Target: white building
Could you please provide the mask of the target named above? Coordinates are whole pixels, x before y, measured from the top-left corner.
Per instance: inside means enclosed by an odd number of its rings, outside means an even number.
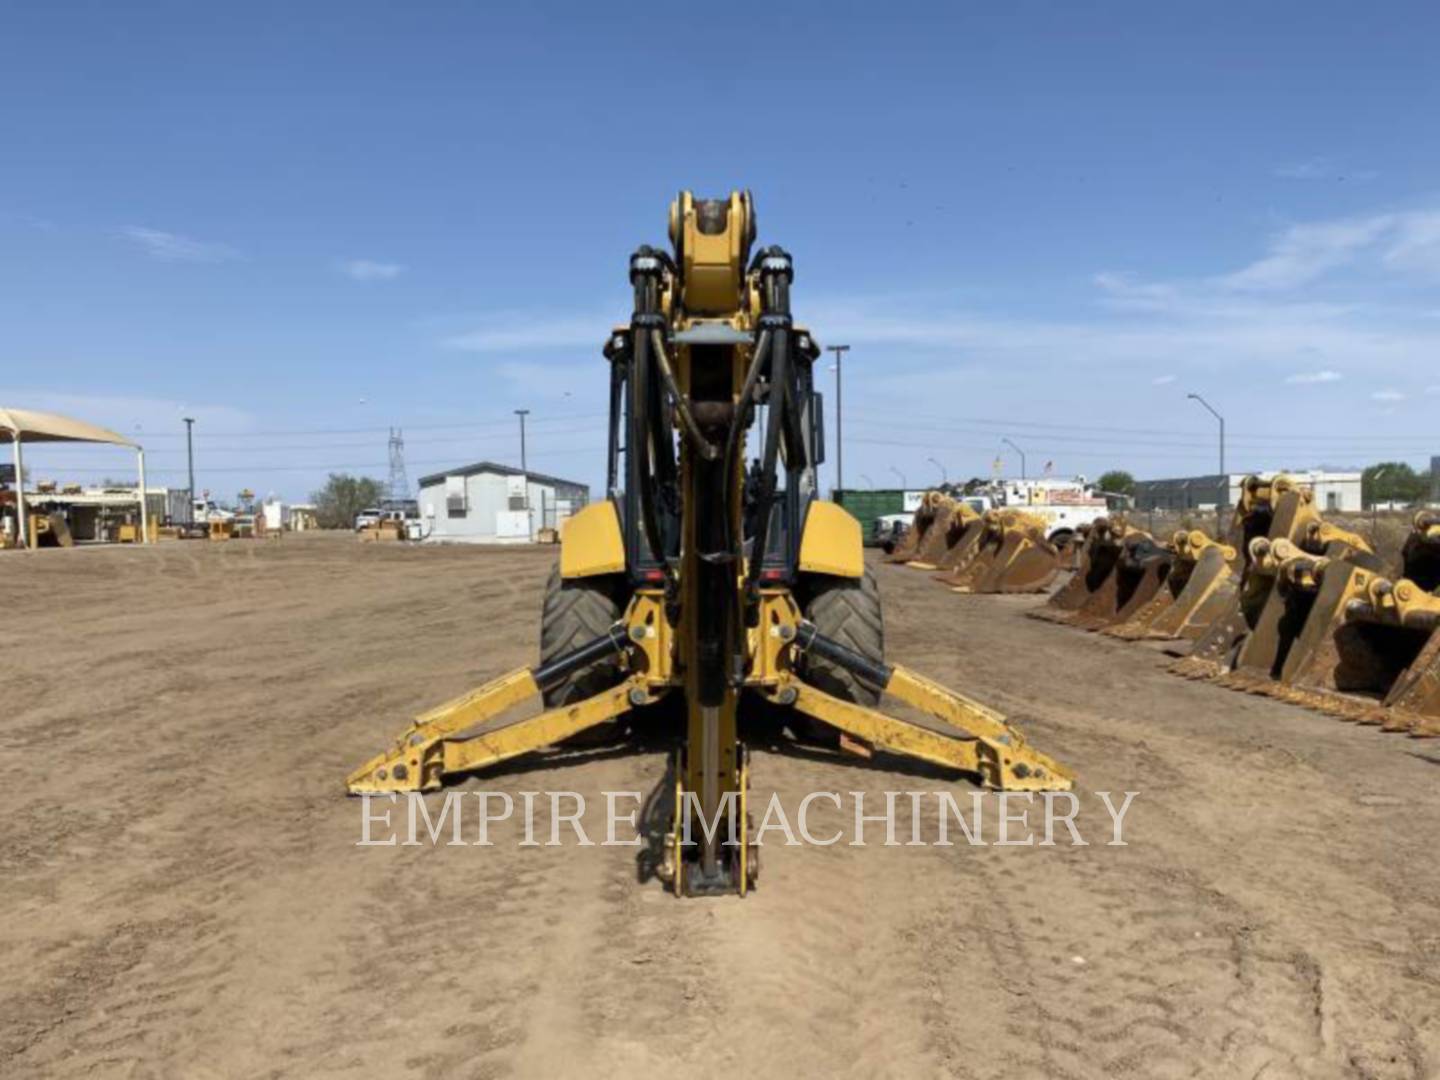
[[[586,485],[490,462],[480,462],[420,478],[419,501],[423,539],[440,542],[526,543],[542,528],[554,528],[589,501],[589,489]]]
[[[1134,495],[1136,510],[1215,510],[1224,489],[1227,508],[1237,505],[1243,483],[1250,473],[1233,473],[1226,476],[1218,474],[1187,478],[1137,481]],[[1360,471],[1279,470],[1260,473],[1261,477],[1270,478],[1283,472],[1313,491],[1315,504],[1321,511],[1342,512],[1359,512],[1363,509]]]

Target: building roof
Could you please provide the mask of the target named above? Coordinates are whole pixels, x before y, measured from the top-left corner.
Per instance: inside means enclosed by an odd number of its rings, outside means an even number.
[[[421,477],[418,482],[421,488],[441,483],[449,476],[470,476],[485,473],[507,476],[526,476],[530,482],[553,487],[567,487],[588,490],[588,485],[579,481],[568,480],[487,461],[472,464]]]
[[[1137,487],[1218,485],[1223,480],[1227,480],[1232,484],[1242,483],[1251,475],[1258,475],[1265,479],[1280,475],[1287,475],[1303,482],[1334,483],[1359,480],[1362,473],[1358,470],[1315,468],[1295,470],[1267,470],[1257,473],[1234,472],[1225,474],[1208,474],[1197,476],[1164,478],[1136,481]]]

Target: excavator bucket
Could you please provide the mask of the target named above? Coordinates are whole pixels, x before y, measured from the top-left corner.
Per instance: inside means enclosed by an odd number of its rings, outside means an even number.
[[[974,587],[974,592],[1011,594],[1044,592],[1053,584],[1060,572],[1060,553],[1057,547],[1044,538],[1043,530],[1021,527],[1007,529],[1005,542],[996,560],[997,565],[990,575]]]
[[[1071,625],[1090,630],[1097,630],[1126,621],[1137,615],[1163,589],[1175,557],[1175,553],[1141,530],[1130,530],[1121,540],[1119,553],[1114,569],[1098,591],[1091,595],[1070,621]]]
[[[1045,591],[1059,574],[1059,551],[1044,537],[1044,522],[1022,512],[1001,510],[989,525],[975,557],[965,569],[957,571],[944,580],[958,593],[1028,593]]]
[[[1162,610],[1135,636],[1154,640],[1195,639],[1234,601],[1240,578],[1234,567],[1238,558],[1234,548],[1215,542],[1198,530],[1178,533],[1174,540],[1178,558],[1167,581],[1167,589],[1174,592],[1174,602]]]
[[[1235,601],[1195,642],[1190,654],[1171,668],[1187,677],[1214,677],[1240,669],[1230,683],[1240,689],[1264,691],[1269,680],[1280,680],[1288,662],[1292,673],[1306,665],[1325,633],[1315,629],[1305,636],[1304,647],[1291,658],[1318,598],[1326,564],[1339,560],[1376,572],[1380,567],[1363,538],[1324,521],[1314,507],[1311,493],[1286,477],[1278,477],[1265,486],[1253,476],[1246,482],[1246,496],[1264,490],[1253,507],[1237,509],[1236,535],[1250,537],[1259,521],[1269,518],[1267,536],[1251,536],[1246,547],[1247,561]],[[1334,616],[1341,601],[1327,594],[1317,619]]]
[[[928,491],[922,498],[921,503],[914,514],[911,525],[893,552],[886,556],[885,561],[889,563],[907,563],[916,558],[927,536],[936,524],[942,510],[952,503],[949,497],[938,491]]]
[[[1238,587],[1229,592],[1229,599],[1204,629],[1190,637],[1192,645],[1188,653],[1170,667],[1172,672],[1191,678],[1209,678],[1228,672],[1246,635],[1258,622],[1274,582],[1279,561],[1265,558],[1274,540],[1296,543],[1309,524],[1318,520],[1311,493],[1286,475],[1267,480],[1252,475],[1242,484],[1241,497],[1233,515],[1229,544],[1242,552],[1244,559]]]
[[[1229,688],[1263,692],[1279,680],[1295,646],[1301,639],[1312,614],[1316,614],[1316,625],[1322,625],[1328,612],[1316,609],[1322,571],[1328,567],[1329,561],[1308,554],[1282,538],[1255,553],[1262,564],[1256,574],[1272,581],[1258,616],[1240,645],[1232,668],[1219,678]]]
[[[1198,562],[1199,554],[1206,546],[1215,546],[1204,533],[1197,530],[1193,533],[1182,530],[1174,534],[1168,546],[1174,555],[1163,583],[1153,596],[1140,607],[1128,618],[1102,629],[1101,633],[1126,640],[1137,640],[1148,637],[1155,623],[1174,610],[1180,598],[1189,586]],[[1174,635],[1161,634],[1161,638]]]
[[[1055,542],[1059,555],[1059,567],[1061,571],[1072,571],[1078,569],[1080,562],[1080,555],[1085,535],[1088,530],[1088,526],[1080,526],[1074,532],[1064,535]]]
[[[927,530],[914,557],[908,564],[911,568],[923,570],[936,570],[952,545],[956,536],[963,533],[965,524],[979,516],[973,508],[962,502],[948,501],[937,510],[934,522]]]
[[[1434,631],[1440,623],[1440,515],[1422,511],[1402,553],[1404,577],[1395,583],[1377,571],[1378,562],[1366,552],[1352,552],[1345,558],[1327,561],[1319,570],[1319,586],[1310,616],[1281,673],[1274,694],[1339,716],[1421,734],[1440,734],[1440,641]]]
[[[1402,550],[1402,558],[1405,577],[1418,583],[1428,592],[1440,587],[1440,510],[1423,510],[1416,514],[1411,533]]]
[[[968,567],[980,551],[986,530],[985,517],[963,503],[963,510],[951,516],[946,532],[947,548],[936,564],[936,580],[946,582],[949,576]]]
[[[1106,583],[1112,575],[1119,558],[1121,547],[1120,541],[1127,528],[1122,517],[1098,518],[1088,528],[1080,548],[1079,565],[1069,582],[1053,595],[1045,605],[1027,614],[1031,617],[1048,621],[1065,623],[1071,621],[1092,596],[1106,587]]]

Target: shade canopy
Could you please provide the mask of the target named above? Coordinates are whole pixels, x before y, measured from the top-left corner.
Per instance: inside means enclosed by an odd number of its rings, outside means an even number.
[[[80,442],[105,443],[138,448],[136,443],[108,429],[65,416],[45,412],[0,407],[0,443],[13,442],[17,435],[24,443],[47,442]]]

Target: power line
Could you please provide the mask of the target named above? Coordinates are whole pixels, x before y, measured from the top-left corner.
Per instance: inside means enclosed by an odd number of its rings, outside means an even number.
[[[388,469],[389,461],[360,463],[310,463],[283,465],[206,466],[205,473],[256,473],[314,471],[357,471],[366,470],[383,471]],[[118,467],[113,464],[104,466],[78,465],[68,463],[41,470],[27,466],[27,472],[114,472]],[[538,453],[530,452],[529,458],[552,458],[594,453],[596,446],[592,444],[583,447],[555,448]],[[443,468],[456,466],[454,457],[409,463],[421,468]],[[184,474],[184,467],[162,467],[146,471],[158,474]]]
[[[208,433],[215,436],[226,438],[254,439],[284,437],[303,437],[333,435],[353,435],[372,434],[389,436],[389,427],[366,427],[362,428],[333,428],[299,429],[284,431],[221,431]],[[510,422],[498,420],[477,422],[441,424],[405,424],[411,431],[476,430],[497,430],[509,426]],[[608,412],[542,416],[531,423],[548,424],[568,423],[577,420],[608,419]],[[137,440],[148,442],[155,439],[184,439],[184,433],[138,431]]]
[[[996,417],[973,417],[903,412],[870,409],[852,412],[850,419],[855,423],[854,416],[875,417],[875,422],[905,423],[909,427],[914,427],[913,420],[930,421],[946,425],[945,430],[955,430],[955,425],[962,424],[999,428],[1033,428],[1045,430],[1089,432],[1122,435],[1155,435],[1170,438],[1194,438],[1203,442],[1211,438],[1206,432],[1047,422]],[[1411,442],[1432,445],[1438,440],[1434,433],[1392,433],[1374,436],[1346,435],[1347,440],[1357,442]],[[1266,432],[1250,434],[1243,437],[1258,441],[1324,442],[1329,437],[1323,434],[1303,435]]]
[[[1201,439],[1158,439],[1126,435],[1122,437],[1112,436],[1076,435],[1048,432],[1030,437],[1056,443],[1077,443],[1098,444],[1118,448],[1158,446],[1202,450],[1213,446],[1213,437]],[[1359,452],[1370,453],[1384,452],[1386,448],[1411,449],[1418,453],[1429,453],[1439,440],[1435,437],[1410,440],[1395,439],[1391,442],[1387,436],[1386,446],[1365,446]],[[914,432],[931,431],[954,435],[989,436],[992,432],[980,430],[967,430],[954,424],[942,426],[904,422],[905,430]],[[1329,451],[1353,445],[1322,436],[1296,437],[1295,446],[1311,445]],[[1265,437],[1232,435],[1226,441],[1233,446],[1249,445],[1261,447]],[[858,419],[852,418],[851,423],[866,427],[894,428],[899,421]],[[1004,428],[995,424],[997,439]]]

